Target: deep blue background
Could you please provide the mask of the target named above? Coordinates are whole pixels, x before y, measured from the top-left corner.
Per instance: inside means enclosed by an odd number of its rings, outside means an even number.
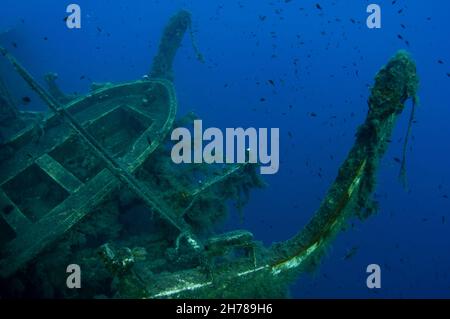
[[[250,204],[246,207],[244,224],[231,221],[224,227],[244,227],[252,230],[257,238],[267,243],[284,240],[295,234],[314,213],[353,142],[355,130],[365,117],[370,86],[376,73],[398,49],[409,49],[417,63],[421,80],[420,99],[408,159],[409,193],[403,189],[397,179],[399,168],[393,157],[400,157],[410,108],[402,116],[395,131],[392,144],[381,165],[376,196],[380,203],[380,213],[338,237],[316,273],[303,276],[292,288],[292,297],[450,297],[450,199],[449,139],[450,37],[449,30],[450,2],[445,0],[377,1],[319,1],[300,0],[284,1],[163,1],[137,0],[133,1],[77,0],[82,9],[82,30],[68,30],[63,20],[68,1],[51,1],[0,0],[0,29],[14,28],[0,37],[1,44],[11,50],[34,75],[40,78],[48,71],[58,72],[60,86],[68,92],[87,92],[91,80],[119,82],[137,79],[148,72],[163,28],[169,17],[181,7],[192,11],[198,45],[207,59],[205,64],[197,63],[188,36],[178,55],[174,68],[181,115],[193,109],[204,121],[204,126],[229,127],[279,127],[281,132],[281,166],[278,174],[264,177],[270,186],[253,194]],[[38,111],[43,107],[2,60],[0,66],[5,70],[17,96],[30,95],[33,102],[25,108]],[[372,262],[382,266],[382,289],[372,292],[365,286],[366,266]],[[373,2],[382,5],[382,30],[369,30],[365,25],[367,5]],[[344,258],[353,247],[358,251],[350,260]],[[399,34],[410,43],[409,47],[399,38]],[[233,213],[231,219],[238,220],[237,213]],[[315,3],[320,3],[322,10],[316,8]],[[274,88],[267,80],[274,80]]]

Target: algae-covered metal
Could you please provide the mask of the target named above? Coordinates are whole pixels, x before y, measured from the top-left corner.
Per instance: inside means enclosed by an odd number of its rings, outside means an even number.
[[[2,247],[2,258],[0,262],[0,276],[8,276],[29,260],[34,257],[51,242],[58,238],[86,215],[120,183],[112,173],[73,130],[70,126],[53,113],[42,121],[39,133],[32,127],[28,127],[6,142],[2,149],[10,154],[3,161],[0,170],[0,204],[2,208],[2,216],[14,233],[14,238]],[[176,112],[176,103],[175,93],[171,83],[164,80],[149,80],[116,85],[98,90],[85,97],[73,101],[64,107],[112,156],[118,160],[129,173],[133,173],[154,150],[171,128]]]
[[[367,217],[367,212],[372,213],[371,195],[374,189],[376,171],[380,160],[386,151],[396,120],[404,109],[405,103],[409,98],[416,99],[418,80],[415,63],[407,52],[399,51],[377,75],[369,102],[369,111],[365,122],[358,130],[355,144],[341,167],[335,180],[318,210],[304,229],[291,239],[274,245],[267,249],[256,245],[255,260],[245,257],[216,267],[214,275],[206,274],[198,269],[183,270],[178,273],[169,274],[156,278],[157,281],[137,289],[126,289],[125,294],[141,291],[140,297],[153,298],[175,298],[198,297],[211,298],[242,297],[278,297],[284,294],[289,284],[303,271],[315,265],[331,241],[344,227],[348,219],[356,215],[361,218]],[[137,284],[139,282],[124,278],[124,280]]]

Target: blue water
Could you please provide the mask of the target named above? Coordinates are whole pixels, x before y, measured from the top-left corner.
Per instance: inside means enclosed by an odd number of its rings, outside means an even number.
[[[10,32],[0,36],[0,41],[38,78],[50,70],[59,73],[58,82],[66,92],[87,92],[91,82],[120,82],[138,79],[148,72],[163,28],[169,17],[182,7],[192,12],[197,42],[207,62],[199,64],[187,36],[176,58],[174,69],[180,116],[192,110],[201,117],[206,127],[280,127],[280,171],[272,176],[264,176],[269,187],[254,192],[245,212],[244,224],[238,224],[238,214],[234,211],[224,228],[247,228],[266,244],[287,239],[297,233],[315,212],[353,143],[357,126],[365,119],[370,86],[376,73],[399,48],[409,50],[416,61],[420,78],[420,106],[417,110],[407,165],[410,190],[405,192],[398,180],[399,165],[393,158],[400,157],[410,109],[410,102],[395,130],[390,147],[380,166],[376,196],[380,208],[378,214],[339,235],[316,272],[302,276],[292,287],[291,296],[297,298],[342,297],[450,297],[450,177],[449,120],[450,50],[449,33],[450,2],[443,0],[353,1],[349,0],[235,1],[167,1],[137,0],[131,1],[77,0],[82,10],[82,29],[69,31],[63,20],[68,2],[47,0],[34,1],[2,0],[0,4],[0,30],[12,28]],[[27,110],[42,110],[43,106],[2,61],[0,65],[8,70],[14,93],[22,97],[26,91],[32,100]],[[370,30],[365,26],[367,5],[374,2],[382,7],[382,29]],[[372,263],[380,264],[382,271],[382,289],[369,290],[366,285],[366,266]],[[353,247],[356,253],[352,258],[345,258]],[[316,3],[320,3],[322,10],[317,9]]]

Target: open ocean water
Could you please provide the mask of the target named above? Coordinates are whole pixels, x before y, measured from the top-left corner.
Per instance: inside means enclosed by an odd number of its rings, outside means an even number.
[[[450,298],[450,106],[449,99],[450,77],[450,2],[445,0],[370,0],[284,0],[262,1],[250,0],[232,1],[76,0],[82,11],[81,29],[68,29],[64,20],[69,2],[46,0],[35,1],[0,0],[0,43],[19,59],[37,78],[50,71],[58,73],[58,83],[65,92],[87,93],[92,82],[120,82],[136,80],[148,73],[166,22],[178,10],[184,8],[192,13],[195,40],[206,62],[202,64],[197,61],[189,36],[185,37],[174,63],[174,82],[177,92],[180,116],[192,110],[202,119],[205,127],[231,127],[280,128],[280,165],[277,174],[262,176],[269,186],[253,192],[241,218],[235,208],[220,229],[246,228],[266,244],[285,240],[296,234],[314,214],[353,144],[357,127],[364,121],[368,109],[367,102],[376,73],[400,49],[407,50],[416,62],[420,79],[419,99],[407,152],[408,189],[404,189],[398,178],[403,144],[412,105],[410,101],[396,126],[392,140],[379,168],[375,198],[379,204],[379,212],[362,222],[354,220],[348,230],[338,235],[315,271],[303,275],[291,286],[290,297],[298,298]],[[45,107],[10,68],[4,67],[13,96],[29,96],[31,102],[20,105],[23,110],[43,111]],[[381,289],[368,289],[366,266],[374,263],[380,265],[382,273]],[[381,5],[381,29],[368,29],[366,8],[371,3]]]

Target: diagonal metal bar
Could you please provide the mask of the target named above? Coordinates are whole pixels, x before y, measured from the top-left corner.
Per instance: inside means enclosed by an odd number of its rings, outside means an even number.
[[[37,94],[42,98],[52,111],[61,116],[86,143],[92,150],[104,163],[114,176],[115,176],[122,182],[127,185],[132,192],[141,199],[164,219],[177,229],[186,237],[188,242],[197,250],[203,248],[200,242],[196,237],[191,230],[189,225],[181,219],[177,219],[166,212],[169,211],[152,196],[149,195],[149,190],[145,187],[117,161],[111,156],[107,150],[102,147],[90,133],[86,131],[82,125],[63,107],[38,83],[34,79],[22,65],[5,49],[0,46],[0,53],[7,58],[14,67],[18,73]]]

